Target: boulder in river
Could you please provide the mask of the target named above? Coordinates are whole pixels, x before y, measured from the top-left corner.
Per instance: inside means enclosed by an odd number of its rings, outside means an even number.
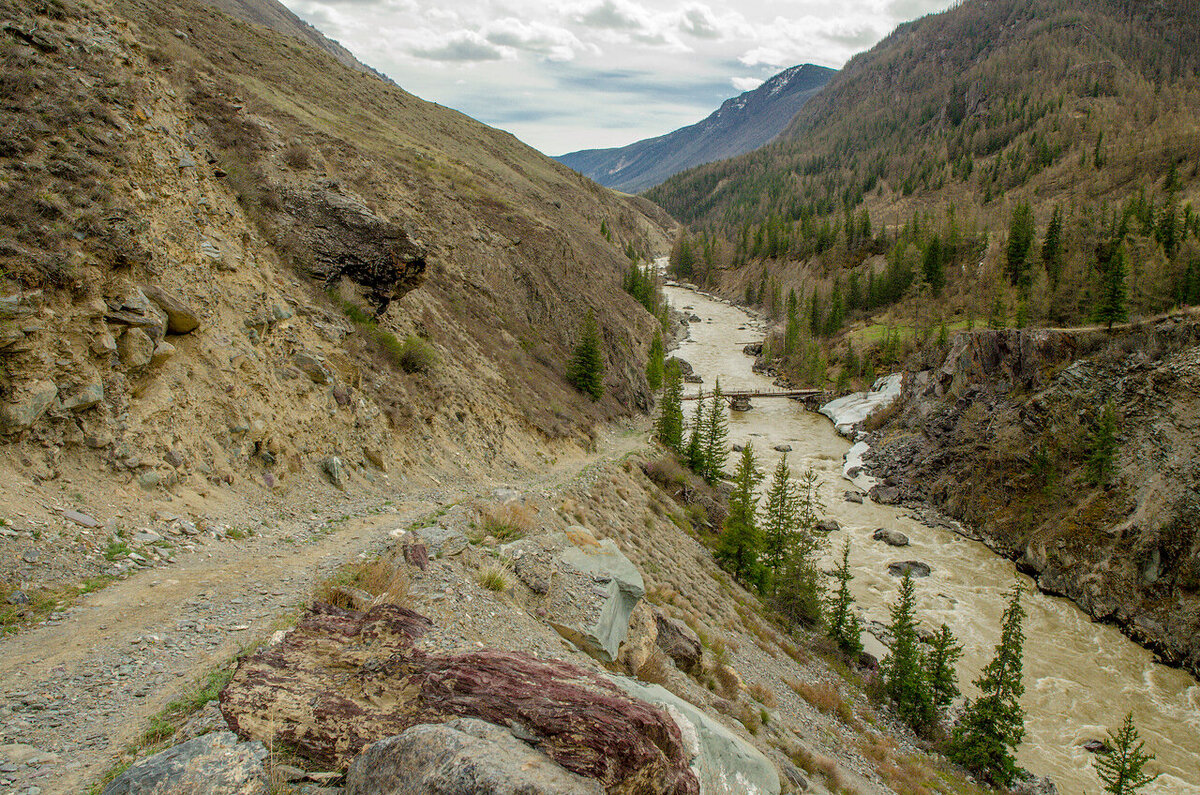
[[[781,444],[773,447],[775,451],[783,453],[791,452],[793,449],[791,445],[785,444]]]
[[[839,531],[841,528],[840,524],[836,521],[831,519],[825,519],[816,523],[815,528],[818,532],[829,533]]]
[[[878,528],[874,532],[872,536],[874,540],[881,541],[890,546],[897,547],[904,547],[909,545],[909,540],[906,535],[897,531],[885,528]]]
[[[888,571],[892,576],[903,577],[906,573],[913,577],[925,577],[929,576],[932,570],[930,566],[923,562],[915,560],[903,561],[888,563]]]
[[[880,485],[876,485],[869,490],[868,495],[876,504],[891,505],[897,504],[900,500],[900,489],[894,486]]]
[[[858,504],[862,504],[864,495],[860,492],[856,491],[846,491],[844,494],[845,501]]]

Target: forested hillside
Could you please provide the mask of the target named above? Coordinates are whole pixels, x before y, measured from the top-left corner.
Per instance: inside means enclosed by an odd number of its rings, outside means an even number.
[[[743,157],[702,167],[677,176],[646,194],[693,228],[674,258],[679,274],[763,305],[782,320],[793,288],[798,325],[788,352],[799,352],[804,330],[818,338],[837,334],[848,319],[893,309],[878,328],[849,341],[877,346],[874,360],[899,355],[915,339],[936,337],[943,326],[1105,323],[1200,301],[1200,220],[1194,210],[1200,165],[1200,4],[1189,0],[1160,2],[971,2],[902,26],[870,52],[855,57],[776,142]],[[814,349],[803,369],[816,380],[827,376],[827,370]],[[851,379],[866,370],[856,355]]]

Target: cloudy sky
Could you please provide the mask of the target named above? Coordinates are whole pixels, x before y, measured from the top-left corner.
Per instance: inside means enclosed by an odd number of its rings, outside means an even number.
[[[620,146],[694,123],[711,113],[724,99],[750,89],[788,66],[810,62],[838,69],[854,53],[870,48],[899,23],[952,5],[949,0],[529,0],[282,0],[293,11],[414,94],[464,112],[484,122],[509,131],[544,152],[555,155],[584,148]]]

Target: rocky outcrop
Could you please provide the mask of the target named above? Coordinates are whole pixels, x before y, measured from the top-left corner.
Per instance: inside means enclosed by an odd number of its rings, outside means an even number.
[[[645,592],[641,574],[611,539],[596,540],[583,526],[572,526],[564,533],[547,534],[520,540],[502,547],[502,552],[512,559],[515,573],[536,593],[545,595],[541,607],[547,611],[546,619],[563,637],[604,662],[616,660],[621,643],[626,639],[631,614]]]
[[[472,717],[498,725],[520,727],[521,736],[571,773],[597,780],[610,793],[660,793],[697,795],[698,787],[680,729],[665,711],[628,695],[610,681],[570,663],[534,658],[524,654],[489,650],[457,655],[430,655],[415,646],[431,623],[423,616],[396,605],[382,604],[364,613],[317,604],[280,643],[243,658],[221,697],[221,711],[238,734],[289,748],[325,769],[344,768],[370,743],[401,734],[413,726]]]
[[[643,683],[626,677],[612,676],[612,680],[621,688],[638,699],[662,707],[680,727],[692,769],[700,783],[700,791],[706,795],[778,795],[781,787],[776,768],[762,753],[690,703],[658,685]]]
[[[1070,598],[1094,619],[1113,622],[1165,660],[1200,675],[1200,503],[1196,499],[1200,438],[1194,421],[1200,412],[1200,323],[1182,316],[1109,336],[1097,331],[982,331],[956,335],[942,368],[908,375],[902,408],[882,431],[866,459],[875,474],[886,479],[888,494],[873,489],[872,498],[893,496],[901,502],[928,501],[966,525],[966,532],[1017,563],[1046,592]],[[1094,422],[1108,402],[1117,410],[1119,451],[1112,480],[1099,488],[1090,483],[1085,467]]]
[[[411,727],[399,735],[372,743],[350,766],[346,775],[346,795],[561,795],[603,795],[605,789],[596,781],[571,773],[503,728],[476,719],[456,719],[440,725],[424,724]]]
[[[657,625],[656,643],[659,649],[671,659],[680,670],[686,673],[696,672],[701,666],[703,650],[699,637],[686,625],[656,610],[655,616]]]
[[[404,228],[373,213],[361,200],[329,187],[313,187],[308,190],[284,190],[283,206],[286,212],[280,223],[298,242],[312,276],[332,286],[345,277],[363,287],[379,313],[384,312],[391,301],[401,297],[422,283],[426,270],[426,256],[423,246],[412,239]]]
[[[195,738],[139,761],[123,772],[105,787],[103,795],[233,795],[267,795],[271,791],[264,765],[268,752],[261,742],[241,742],[235,734],[227,731],[218,731]]]

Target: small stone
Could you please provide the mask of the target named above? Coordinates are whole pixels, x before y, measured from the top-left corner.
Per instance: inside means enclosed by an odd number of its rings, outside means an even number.
[[[775,445],[773,449],[778,452],[784,453],[791,452],[793,449],[791,445],[785,444],[781,444],[779,445]]]
[[[160,485],[162,478],[161,474],[155,470],[148,470],[138,475],[137,479],[140,486],[145,489],[153,489]]]
[[[176,295],[169,293],[156,285],[142,286],[143,293],[161,309],[167,315],[167,332],[175,334],[187,334],[200,327],[200,319],[198,315],[189,305]]]
[[[183,455],[175,449],[170,449],[163,456],[164,462],[177,469],[183,466],[185,462]]]
[[[150,364],[155,367],[160,366],[175,353],[176,349],[174,345],[164,341],[158,343],[155,347],[152,354]]]
[[[293,357],[293,364],[315,383],[323,385],[330,384],[333,380],[333,375],[322,358],[308,351],[299,351]]]
[[[181,169],[186,168],[193,168],[197,165],[194,159],[189,153],[185,152],[177,159],[177,167]]]
[[[845,501],[858,504],[862,504],[864,495],[860,492],[854,491],[846,491],[844,494]]]
[[[63,401],[63,409],[74,412],[80,412],[99,404],[104,398],[104,389],[101,383],[86,385],[73,395]]]
[[[89,515],[69,509],[64,509],[61,513],[63,518],[89,529],[99,527],[100,523],[95,519]]]
[[[121,359],[131,371],[143,368],[150,364],[153,359],[156,346],[155,341],[142,328],[132,327],[127,329],[118,342],[118,349]]]
[[[346,484],[343,466],[341,460],[338,456],[330,456],[322,461],[322,469],[333,486],[344,491]]]
[[[15,590],[9,594],[6,600],[9,605],[25,605],[29,604],[29,596],[20,590]]]
[[[22,554],[22,559],[27,563],[34,563],[40,558],[40,552],[36,550],[28,550]]]

